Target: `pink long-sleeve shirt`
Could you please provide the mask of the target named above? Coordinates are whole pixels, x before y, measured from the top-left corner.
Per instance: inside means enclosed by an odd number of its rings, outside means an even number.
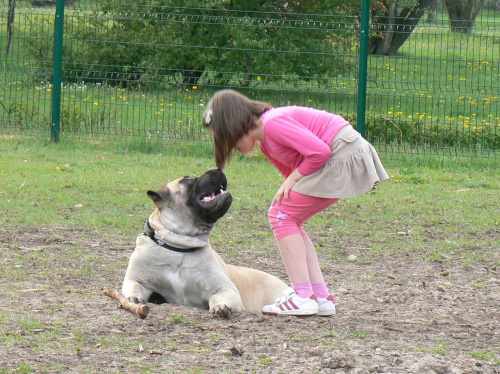
[[[323,167],[331,155],[330,146],[338,131],[349,124],[342,116],[313,108],[297,106],[287,106],[269,109],[262,114],[264,134],[264,141],[259,141],[259,147],[264,154],[285,177],[289,175],[297,168],[302,175],[309,175]]]

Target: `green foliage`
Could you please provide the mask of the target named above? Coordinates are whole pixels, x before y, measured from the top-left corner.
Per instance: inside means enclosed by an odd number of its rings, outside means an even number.
[[[23,126],[28,123],[36,119],[37,115],[35,108],[32,106],[30,106],[25,103],[14,100],[10,100],[5,102],[0,99],[0,105],[3,109],[4,117],[10,125],[17,126]]]
[[[113,0],[101,5],[99,10],[87,11],[84,17],[67,17],[65,29],[63,76],[66,81],[77,80],[94,83],[101,82],[113,85],[129,86],[135,84],[147,85],[167,83],[176,85],[206,83],[246,85],[259,84],[261,76],[265,76],[267,81],[297,81],[320,80],[335,76],[341,72],[354,72],[355,64],[354,59],[345,59],[345,54],[354,48],[354,42],[350,35],[354,26],[345,14],[350,10],[339,6],[340,2],[329,2],[325,5],[317,0],[278,5],[272,2],[220,1],[213,2],[185,1],[181,7],[174,0],[141,0],[131,4],[124,4],[119,0]],[[24,34],[28,35],[24,48],[41,70],[49,68],[52,54],[51,37],[53,21],[48,15],[26,18]],[[321,15],[311,12],[321,5]]]
[[[48,11],[41,11],[40,13],[34,14],[21,14],[20,19],[20,33],[27,36],[20,41],[21,46],[31,62],[30,79],[35,82],[44,82],[49,80],[52,74],[53,60],[53,48],[54,18],[52,12]]]
[[[179,323],[183,322],[183,318],[180,316],[173,316],[169,318],[168,317],[168,321],[172,323]]]
[[[366,332],[362,331],[353,331],[353,336],[359,339],[363,339],[366,338]]]
[[[491,353],[487,352],[474,351],[470,353],[471,356],[477,358],[482,359],[486,361],[490,361],[490,360],[494,359],[495,355]]]
[[[382,142],[388,144],[407,144],[421,146],[430,145],[438,147],[450,147],[489,150],[496,150],[500,149],[500,134],[494,125],[471,126],[445,125],[438,123],[429,123],[421,121],[402,120],[396,122],[384,117],[372,117],[367,119],[366,126],[366,138],[373,143],[377,143]]]

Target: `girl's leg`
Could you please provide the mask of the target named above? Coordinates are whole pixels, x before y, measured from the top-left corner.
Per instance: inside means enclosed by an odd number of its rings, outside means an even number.
[[[302,238],[305,247],[309,279],[312,284],[324,283],[324,278],[320,267],[318,258],[317,253],[312,242],[306,233]]]
[[[301,283],[301,285],[306,282],[317,284],[325,283],[320,267],[316,251],[312,242],[308,236],[302,228],[302,224],[314,215],[322,211],[337,201],[339,199],[326,199],[313,197],[290,191],[290,200],[283,199],[280,206],[274,205],[269,210],[269,220],[273,231],[275,235],[286,270],[292,284]]]
[[[304,265],[307,264],[307,250],[301,234],[298,231],[297,233],[281,238],[277,240],[278,247],[288,275],[291,283],[310,282],[308,267]]]
[[[329,294],[319,263],[317,254],[313,244],[307,234],[303,236],[299,232],[286,237],[282,238],[277,241],[286,270],[292,286],[300,297],[306,297],[313,293],[320,297],[327,297]],[[306,262],[307,267],[303,266]]]
[[[263,306],[262,310],[262,314],[273,315],[304,316],[319,314],[319,302],[317,296],[313,294],[312,286],[309,280],[307,261],[307,251],[300,231],[277,239],[278,246],[290,280],[293,289],[287,289],[282,297],[278,298],[275,303]]]
[[[320,267],[317,254],[311,241],[306,233],[303,238],[306,247],[307,255],[307,262],[309,274],[311,282],[311,290],[313,294],[317,296],[319,305],[318,315],[325,316],[329,316],[335,314],[335,298],[331,295],[325,282]]]
[[[308,263],[307,254],[307,249],[302,236],[299,232],[294,234],[287,236],[277,240],[278,247],[288,275],[291,283],[292,287],[300,297],[309,297],[313,292],[309,274],[309,267],[303,265]]]

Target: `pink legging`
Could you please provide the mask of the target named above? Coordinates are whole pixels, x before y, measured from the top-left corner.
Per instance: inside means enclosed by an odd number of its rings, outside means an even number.
[[[292,190],[289,194],[289,201],[282,197],[280,206],[276,203],[269,208],[268,215],[269,221],[276,240],[300,232],[303,237],[306,234],[301,225],[313,216],[329,207],[336,202],[339,198],[320,198],[302,194]]]

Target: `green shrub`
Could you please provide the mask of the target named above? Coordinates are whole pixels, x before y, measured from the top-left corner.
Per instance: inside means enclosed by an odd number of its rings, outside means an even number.
[[[418,146],[448,147],[491,150],[496,150],[500,149],[500,132],[492,125],[473,126],[463,125],[457,123],[448,125],[432,123],[416,122],[405,120],[395,122],[383,117],[372,117],[367,119],[365,129],[366,133],[366,137],[369,141],[374,143],[399,144],[408,144]]]
[[[259,83],[261,76],[267,81],[315,81],[320,82],[338,75],[352,73],[355,68],[355,59],[345,58],[346,54],[352,54],[355,41],[348,36],[353,32],[347,32],[354,25],[347,19],[342,19],[341,13],[349,11],[335,1],[322,5],[321,0],[309,0],[292,5],[310,11],[321,5],[323,15],[311,13],[302,15],[296,10],[270,2],[259,3],[240,0],[229,2],[220,0],[206,4],[193,0],[185,1],[181,7],[174,0],[139,0],[130,5],[118,0],[111,0],[100,5],[100,9],[92,11],[67,9],[68,15],[78,11],[79,17],[66,17],[63,63],[63,81],[68,82],[81,81],[126,86],[134,84],[148,85],[177,84],[228,84],[246,86]],[[25,49],[41,70],[51,66],[52,48],[53,16],[43,15],[25,18]]]

